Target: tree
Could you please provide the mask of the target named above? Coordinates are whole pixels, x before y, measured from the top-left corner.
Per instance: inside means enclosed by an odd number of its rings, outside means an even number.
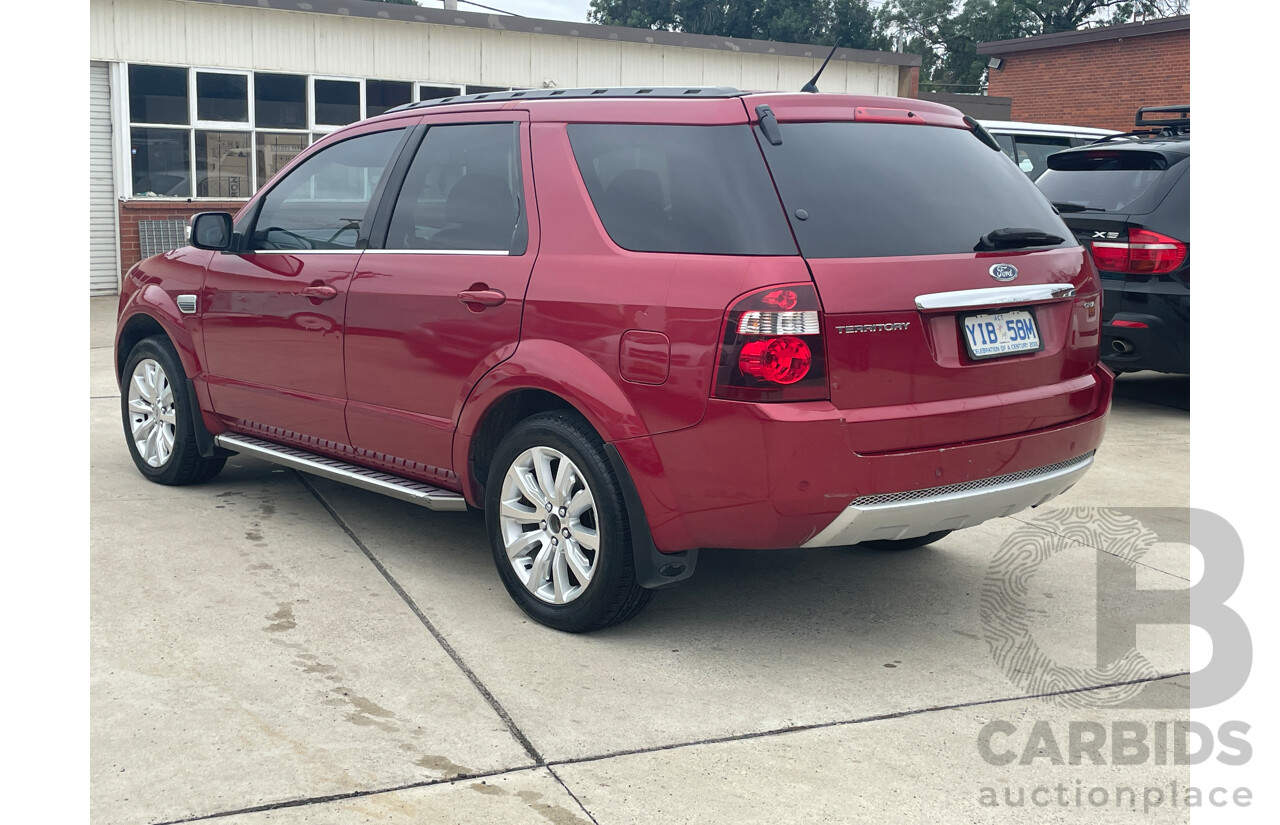
[[[923,54],[921,85],[976,89],[983,83],[987,60],[975,51],[979,43],[1072,30],[1092,24],[1114,24],[1181,14],[1189,11],[1189,0],[959,0],[890,0],[881,9],[880,26],[888,33],[906,39],[906,51]]]
[[[888,43],[879,30],[877,17],[868,0],[731,0],[592,0],[588,19],[595,23],[730,37],[830,45],[836,43],[848,48],[886,48]]]

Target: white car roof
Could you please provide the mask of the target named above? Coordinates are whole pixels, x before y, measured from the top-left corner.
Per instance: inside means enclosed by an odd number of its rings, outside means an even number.
[[[1121,133],[1116,131],[1091,127],[1021,122],[980,120],[981,125],[989,131],[1005,133],[1096,136],[1100,137]]]

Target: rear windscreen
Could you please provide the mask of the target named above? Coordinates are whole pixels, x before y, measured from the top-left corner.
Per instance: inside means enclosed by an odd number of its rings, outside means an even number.
[[[797,251],[758,148],[748,126],[694,126],[610,124],[573,124],[568,127],[570,142],[586,187],[605,229],[616,244],[628,250],[735,255],[795,255]]]
[[[1053,158],[1048,171],[1037,180],[1037,184],[1049,199],[1064,213],[1083,211],[1118,212],[1144,214],[1154,210],[1179,174],[1170,158],[1159,153],[1117,150],[1094,150],[1086,152],[1064,153]]]
[[[760,140],[804,256],[816,258],[883,257],[973,252],[981,237],[994,230],[1012,228],[1040,230],[1064,238],[1063,246],[1076,245],[1071,234],[1029,178],[1001,152],[992,150],[967,130],[909,124],[823,122],[780,124],[781,146]]]

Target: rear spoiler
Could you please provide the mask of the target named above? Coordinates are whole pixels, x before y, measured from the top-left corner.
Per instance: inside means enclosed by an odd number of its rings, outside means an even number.
[[[1187,104],[1175,106],[1145,107],[1138,109],[1135,118],[1135,126],[1142,127],[1158,126],[1163,127],[1190,127],[1190,106]],[[1182,117],[1166,118],[1147,118],[1148,115],[1176,114],[1181,113]]]

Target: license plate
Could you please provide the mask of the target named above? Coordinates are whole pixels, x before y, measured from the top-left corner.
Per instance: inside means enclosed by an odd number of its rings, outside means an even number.
[[[1012,310],[1000,313],[965,315],[960,318],[965,337],[968,352],[971,358],[978,360],[1043,350],[1043,346],[1033,314],[1028,310]]]

